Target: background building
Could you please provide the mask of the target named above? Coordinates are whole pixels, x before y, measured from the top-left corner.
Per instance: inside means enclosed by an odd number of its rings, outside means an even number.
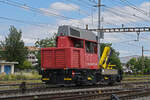
[[[38,63],[38,59],[36,57],[36,53],[38,52],[39,48],[33,46],[29,46],[27,47],[29,52],[27,58],[28,61],[31,62],[32,66],[36,66]]]
[[[7,62],[4,60],[0,60],[0,73],[4,73],[5,72],[7,74],[14,74],[15,64],[18,64],[18,62]]]

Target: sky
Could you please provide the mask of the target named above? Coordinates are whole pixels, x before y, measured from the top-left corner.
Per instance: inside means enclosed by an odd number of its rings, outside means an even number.
[[[70,25],[81,28],[85,29],[85,25],[88,24],[90,28],[97,28],[98,22],[97,18],[98,12],[95,6],[98,0],[0,0],[0,39],[1,41],[5,39],[9,33],[9,29],[12,24],[18,29],[22,30],[22,38],[25,43],[25,45],[30,46],[34,46],[35,41],[39,39],[44,39],[44,38],[53,36],[53,33],[57,33],[58,26],[65,25]],[[101,0],[103,6],[101,8],[101,27],[106,28],[116,28],[126,27],[150,27],[150,0]],[[137,33],[133,32],[134,33],[104,33],[104,39],[101,40],[101,42],[108,43],[112,43],[112,46],[120,53],[120,57],[126,56],[137,55],[141,55],[143,45],[144,49],[144,55],[150,56],[150,42],[150,32],[144,32],[140,33],[139,37],[139,41],[135,41],[137,38]]]

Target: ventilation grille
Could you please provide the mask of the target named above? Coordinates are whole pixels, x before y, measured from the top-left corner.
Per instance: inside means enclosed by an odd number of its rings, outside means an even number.
[[[80,65],[80,54],[79,50],[73,50],[73,66],[75,67],[79,67]]]
[[[45,67],[48,67],[52,65],[52,52],[54,51],[50,50],[45,50],[43,53],[43,57],[44,59],[43,60]]]
[[[70,28],[70,35],[80,37],[80,32],[74,29]]]
[[[65,67],[65,51],[63,50],[56,50],[55,53],[56,56],[55,57],[56,60],[55,61],[57,67]]]

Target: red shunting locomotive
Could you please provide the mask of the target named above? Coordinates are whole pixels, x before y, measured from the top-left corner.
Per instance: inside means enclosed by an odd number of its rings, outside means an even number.
[[[43,81],[49,84],[74,84],[78,85],[85,84],[97,84],[106,81],[110,83],[113,83],[117,81],[121,81],[122,77],[121,71],[116,74],[103,74],[102,75],[103,71],[98,65],[97,45],[97,42],[96,35],[90,31],[70,26],[64,25],[59,27],[57,35],[56,44],[57,42],[56,47],[42,48],[41,51],[41,67],[42,81]]]

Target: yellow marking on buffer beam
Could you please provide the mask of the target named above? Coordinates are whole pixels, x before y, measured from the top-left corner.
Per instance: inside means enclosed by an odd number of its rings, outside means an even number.
[[[50,78],[42,78],[42,80],[50,80]]]
[[[88,80],[92,80],[92,78],[90,77],[88,77]]]
[[[101,94],[102,94],[102,91],[100,89],[98,93]]]
[[[72,78],[64,78],[64,80],[72,80]]]
[[[104,77],[105,81],[106,80],[110,79],[108,77]]]

